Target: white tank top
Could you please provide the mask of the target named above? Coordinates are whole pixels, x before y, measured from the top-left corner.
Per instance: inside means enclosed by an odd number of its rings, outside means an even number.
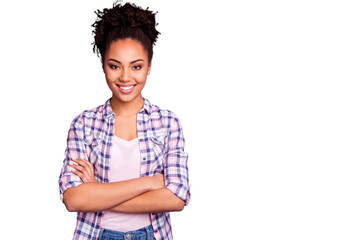
[[[141,159],[138,138],[128,141],[122,139],[118,137],[114,136],[112,144],[113,144],[112,148],[111,157],[109,161],[109,182],[114,182],[127,180],[141,177],[140,176],[140,171]],[[130,231],[136,230],[142,228],[151,224],[150,215],[148,214],[120,213],[111,211],[105,211],[102,224],[102,227],[112,230],[125,232]]]

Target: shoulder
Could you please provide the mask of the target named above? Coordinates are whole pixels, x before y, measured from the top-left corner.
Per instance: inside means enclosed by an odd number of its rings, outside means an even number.
[[[152,119],[178,119],[177,115],[174,112],[167,109],[160,108],[160,107],[156,105],[151,103],[147,100],[145,100],[145,104],[148,104],[148,108],[147,108]]]
[[[110,104],[108,99],[104,104],[98,106],[87,110],[85,110],[76,116],[73,120],[71,125],[75,127],[77,127],[89,125],[93,125],[94,122],[99,121],[101,122],[104,121],[105,117],[110,114],[109,112]]]
[[[148,102],[150,106],[149,107],[149,112],[150,118],[153,122],[157,122],[161,123],[162,127],[165,128],[169,129],[173,127],[181,128],[181,124],[179,118],[173,111],[166,109],[161,108],[158,106],[154,104],[152,104]]]
[[[102,139],[106,134],[108,130],[108,125],[107,120],[113,113],[111,109],[109,100],[103,104],[94,108],[86,110],[77,115],[73,120],[70,127],[69,135],[74,136],[77,136],[72,138],[76,140],[81,140],[85,141],[85,144],[89,145],[96,139]]]

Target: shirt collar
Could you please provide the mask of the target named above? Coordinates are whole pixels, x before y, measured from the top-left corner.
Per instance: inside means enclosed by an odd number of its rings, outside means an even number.
[[[151,111],[151,104],[145,97],[144,100],[144,105],[142,109],[141,108],[140,113],[143,109],[149,116]]]
[[[106,119],[112,116],[116,117],[115,116],[115,114],[112,110],[110,103],[111,98],[110,98],[105,102],[104,107],[104,116]],[[144,100],[144,105],[140,112],[144,111],[145,113],[149,115],[151,111],[151,103],[145,97]]]
[[[111,98],[110,98],[105,102],[104,107],[104,115],[105,119],[107,119],[111,117],[112,116],[116,117],[115,116],[115,114],[112,110],[110,103]]]

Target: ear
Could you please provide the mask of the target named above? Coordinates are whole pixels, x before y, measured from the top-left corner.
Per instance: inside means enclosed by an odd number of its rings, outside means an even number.
[[[105,66],[103,60],[102,62],[102,67],[104,74],[105,72]]]
[[[151,61],[148,66],[148,70],[147,75],[150,75],[151,69]]]

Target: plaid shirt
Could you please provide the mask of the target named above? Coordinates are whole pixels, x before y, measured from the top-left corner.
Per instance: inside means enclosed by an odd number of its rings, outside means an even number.
[[[165,186],[177,196],[188,204],[190,197],[187,162],[188,156],[184,151],[184,139],[181,124],[175,114],[167,110],[160,109],[145,99],[143,108],[137,115],[137,130],[141,159],[141,165],[140,176],[152,176],[159,173],[163,173],[165,180]],[[71,172],[69,165],[72,159],[87,159],[93,164],[95,171],[95,179],[99,182],[104,183],[108,182],[109,162],[112,144],[112,138],[114,135],[114,125],[115,115],[110,106],[110,98],[105,104],[93,109],[85,111],[74,119],[69,130],[65,154],[65,158],[59,179],[60,197],[62,201],[65,190],[82,184],[82,180],[77,176]],[[103,212],[79,212],[77,215],[77,222],[73,239],[90,240],[98,239],[102,222]],[[168,212],[151,214],[151,220],[154,231],[155,238],[158,240],[163,239],[173,239],[172,234],[170,220],[170,216]]]

